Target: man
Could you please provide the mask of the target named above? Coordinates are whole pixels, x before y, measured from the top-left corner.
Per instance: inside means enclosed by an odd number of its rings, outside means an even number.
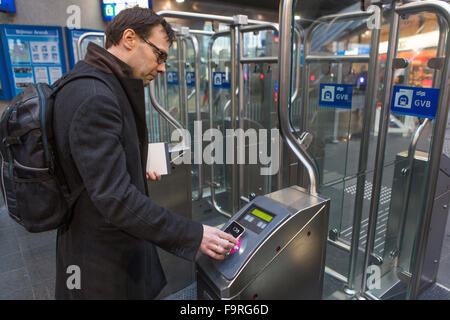
[[[160,73],[165,72],[165,63],[170,45],[174,38],[173,31],[166,21],[150,10],[136,7],[122,11],[108,26],[106,33],[106,50],[94,44],[89,44],[85,60],[78,63],[68,76],[83,75],[87,77],[69,82],[56,96],[53,123],[58,156],[69,187],[73,191],[81,186],[85,188],[74,206],[72,217],[67,226],[59,229],[57,237],[57,256],[56,299],[152,299],[159,293],[166,283],[165,277],[154,245],[156,245],[180,257],[193,261],[198,250],[216,259],[221,259],[237,242],[235,238],[217,229],[189,220],[153,203],[149,198],[146,177],[155,180],[161,176],[145,172],[147,157],[147,134],[144,97],[144,87]]]

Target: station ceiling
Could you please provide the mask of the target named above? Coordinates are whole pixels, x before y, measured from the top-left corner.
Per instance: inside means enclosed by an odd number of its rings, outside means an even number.
[[[303,18],[312,19],[325,15],[335,13],[351,5],[355,4],[359,0],[297,0],[296,13],[300,14]],[[247,6],[258,10],[258,8],[273,10],[278,12],[279,8],[280,0],[215,0],[219,2],[224,2],[230,4],[236,4],[242,6]],[[197,0],[203,2],[210,2],[212,1],[206,0]]]

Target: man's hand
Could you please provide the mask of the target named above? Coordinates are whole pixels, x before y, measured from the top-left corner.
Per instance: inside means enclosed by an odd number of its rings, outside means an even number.
[[[234,246],[238,244],[238,240],[229,234],[222,231],[216,228],[205,225],[203,225],[203,236],[199,250],[203,253],[215,259],[219,260],[223,260],[225,254],[229,253]]]
[[[148,180],[149,180],[156,181],[154,180],[160,181],[161,179],[161,175],[156,172],[147,172],[147,174],[146,175]]]

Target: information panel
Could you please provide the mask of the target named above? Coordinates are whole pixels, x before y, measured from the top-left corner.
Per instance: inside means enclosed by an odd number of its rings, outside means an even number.
[[[102,32],[104,31],[89,29],[70,29],[66,27],[65,28],[66,37],[68,48],[69,66],[71,70],[79,60],[77,48],[77,44],[78,40],[84,33],[91,32]],[[103,37],[89,37],[82,42],[82,47],[81,49],[82,53],[86,53],[88,44],[92,42],[102,47],[104,47]]]
[[[2,46],[9,85],[9,98],[13,98],[27,86],[34,83],[43,83],[52,84],[62,76],[66,72],[65,57],[61,27],[42,26],[0,25],[1,38],[3,46]]]

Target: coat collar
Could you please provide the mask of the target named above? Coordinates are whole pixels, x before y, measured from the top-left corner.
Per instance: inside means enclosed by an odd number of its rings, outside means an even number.
[[[139,79],[133,78],[132,69],[129,65],[109,52],[105,49],[91,42],[88,46],[84,62],[96,68],[105,73],[114,74],[121,84],[133,109],[140,139],[147,141],[147,133],[144,90],[143,81]]]

